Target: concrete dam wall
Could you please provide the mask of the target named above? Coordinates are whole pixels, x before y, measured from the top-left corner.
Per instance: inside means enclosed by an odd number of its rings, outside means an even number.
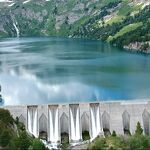
[[[150,135],[150,101],[141,101],[143,102],[135,101],[128,101],[124,102],[110,102],[90,103],[68,104],[62,104],[56,105],[58,104],[46,105],[36,105],[6,106],[4,108],[10,111],[14,118],[19,117],[20,122],[24,123],[28,132],[32,134],[37,137],[42,133],[46,133],[46,140],[51,143],[56,143],[61,141],[61,133],[68,133],[70,142],[71,143],[82,141],[82,132],[88,131],[91,139],[94,139],[98,135],[103,134],[106,130],[110,132],[115,130],[117,134],[123,134],[127,130],[134,134],[138,120],[140,122],[144,130],[144,134]]]

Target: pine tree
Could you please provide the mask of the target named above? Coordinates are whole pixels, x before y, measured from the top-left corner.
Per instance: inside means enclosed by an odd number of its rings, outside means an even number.
[[[141,126],[140,122],[137,122],[136,130],[135,131],[135,135],[141,135],[143,132],[143,130]]]
[[[117,136],[115,131],[113,131],[112,134],[113,137],[116,137]]]

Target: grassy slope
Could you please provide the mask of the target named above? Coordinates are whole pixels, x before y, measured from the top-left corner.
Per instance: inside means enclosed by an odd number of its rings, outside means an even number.
[[[143,25],[143,23],[141,22],[137,22],[139,23],[128,24],[130,25],[125,26],[113,36],[108,36],[110,37],[106,40],[108,41],[112,41],[112,40],[122,36],[127,33],[132,31]]]
[[[86,37],[91,38],[100,39],[109,41],[114,44],[122,47],[136,41],[141,42],[143,42],[150,41],[150,34],[149,27],[148,29],[149,24],[148,20],[150,20],[150,7],[143,7],[143,4],[133,3],[132,4],[130,0],[122,0],[122,2],[118,4],[117,8],[113,10],[111,9],[116,7],[111,7],[111,5],[108,5],[104,8],[107,8],[104,15],[103,11],[102,14],[98,16],[93,19],[94,20],[93,22],[89,22],[83,25],[88,27],[88,29],[84,29],[84,32],[82,29],[75,33],[75,36],[82,35],[82,37]],[[108,11],[112,10],[111,11],[111,12]]]

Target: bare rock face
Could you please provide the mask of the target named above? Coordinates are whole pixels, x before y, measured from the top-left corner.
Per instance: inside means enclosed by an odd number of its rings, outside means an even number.
[[[150,41],[146,41],[148,42],[137,42],[131,43],[128,45],[124,46],[124,47],[126,50],[135,51],[146,53],[150,53]]]
[[[78,0],[74,1],[66,0],[35,0],[37,1],[31,0],[14,0],[10,1],[6,1],[2,3],[0,3],[0,12],[3,12],[4,8],[6,10],[5,13],[0,13],[0,31],[4,33],[9,36],[15,36],[17,32],[15,28],[17,27],[20,32],[20,36],[30,36],[33,31],[35,35],[36,34],[41,34],[48,35],[52,33],[56,34],[61,30],[62,26],[66,26],[72,25],[76,22],[80,20],[84,17],[90,17],[93,13],[95,10],[93,11],[94,4],[97,5],[96,3],[100,1],[101,0],[88,0],[82,1]],[[13,26],[16,24],[18,26]],[[15,20],[15,23],[12,21]],[[34,31],[37,30],[38,28],[38,31]],[[6,25],[9,24],[9,26]]]

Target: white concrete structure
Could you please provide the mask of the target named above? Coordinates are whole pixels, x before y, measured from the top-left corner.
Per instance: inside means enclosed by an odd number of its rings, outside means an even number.
[[[103,130],[108,130],[111,132],[114,130],[118,134],[124,134],[124,131],[127,130],[131,132],[131,134],[135,132],[137,122],[139,121],[144,130],[144,134],[150,135],[150,101],[142,101],[137,101],[115,102],[104,102],[71,104],[56,104],[48,105],[26,106],[3,106],[10,111],[14,118],[19,117],[19,120],[25,124],[27,130],[36,137],[38,137],[41,131],[47,133],[47,141],[51,143],[60,143],[61,139],[61,133],[69,133],[69,138],[71,143],[78,142],[82,141],[82,132],[89,131],[90,137],[92,139],[99,135],[103,135]]]

